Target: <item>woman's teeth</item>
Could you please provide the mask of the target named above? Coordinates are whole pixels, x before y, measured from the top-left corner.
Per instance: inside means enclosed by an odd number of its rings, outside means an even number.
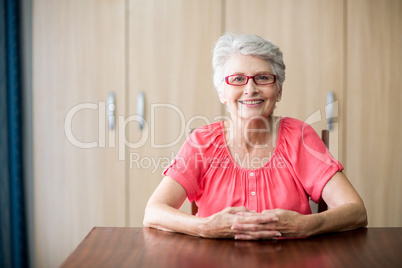
[[[254,104],[258,104],[264,102],[261,100],[255,100],[251,101],[241,101],[241,103],[249,105]]]

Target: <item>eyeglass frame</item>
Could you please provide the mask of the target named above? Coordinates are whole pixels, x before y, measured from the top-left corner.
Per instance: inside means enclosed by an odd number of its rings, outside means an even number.
[[[252,78],[255,84],[258,85],[270,85],[275,83],[276,81],[276,75],[267,73],[265,74],[259,74],[252,76],[243,75],[239,74],[230,75],[225,77],[225,81],[228,85],[235,86],[243,86],[248,84],[250,78]],[[274,77],[274,81],[271,83],[265,84],[261,84],[256,82],[255,79],[256,76],[260,76],[261,75],[269,75]],[[229,83],[228,78],[233,76],[237,76],[246,77],[247,79],[245,83],[243,84],[238,85]]]

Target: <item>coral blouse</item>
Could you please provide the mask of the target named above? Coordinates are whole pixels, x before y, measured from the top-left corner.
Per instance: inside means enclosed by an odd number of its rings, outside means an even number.
[[[333,158],[323,142],[313,129],[306,123],[293,118],[281,117],[276,147],[269,161],[262,167],[255,169],[242,168],[233,159],[226,142],[223,122],[217,122],[197,129],[190,135],[176,156],[172,164],[165,169],[163,175],[168,176],[177,181],[185,190],[190,202],[195,201],[199,209],[197,216],[206,217],[218,212],[227,207],[233,207],[244,206],[250,210],[261,212],[268,209],[280,208],[294,211],[304,214],[311,214],[309,203],[309,195],[314,202],[320,201],[323,188],[332,176],[338,171],[343,170],[342,164]]]

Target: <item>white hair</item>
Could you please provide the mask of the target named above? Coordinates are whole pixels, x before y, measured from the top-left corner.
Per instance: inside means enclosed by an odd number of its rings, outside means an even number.
[[[245,34],[237,35],[230,33],[226,33],[217,40],[213,53],[213,58],[212,62],[214,73],[213,77],[214,85],[220,96],[223,92],[224,78],[225,67],[226,63],[230,57],[237,53],[248,55],[255,56],[268,62],[271,66],[273,70],[273,74],[277,76],[277,85],[278,89],[281,89],[285,78],[285,67],[281,50],[271,42],[264,39],[256,35]]]

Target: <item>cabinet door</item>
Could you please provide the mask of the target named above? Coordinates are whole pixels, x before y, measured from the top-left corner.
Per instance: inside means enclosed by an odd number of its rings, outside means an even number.
[[[347,54],[347,99],[346,156],[347,174],[354,179],[354,184],[364,200],[368,213],[370,226],[402,226],[402,167],[402,142],[400,138],[402,131],[402,70],[401,66],[402,58],[402,2],[390,0],[384,1],[359,1],[348,1]]]
[[[142,226],[145,205],[150,196],[162,178],[162,171],[171,161],[183,143],[185,137],[191,129],[214,121],[216,116],[220,116],[223,109],[212,83],[212,50],[215,42],[221,33],[221,1],[212,0],[202,1],[174,0],[175,1],[155,0],[149,1],[131,0],[129,8],[129,89],[127,93],[128,97],[128,116],[126,120],[128,132],[127,143],[130,148],[126,153],[126,161],[129,172],[130,218],[130,226]],[[145,92],[145,125],[141,130],[137,121],[138,96],[140,91]],[[189,212],[188,202],[184,210]]]
[[[63,261],[94,226],[125,226],[125,163],[118,160],[117,148],[113,146],[112,139],[115,131],[108,131],[106,121],[106,100],[109,92],[115,92],[117,112],[124,112],[125,66],[125,16],[124,1],[77,1],[61,0],[55,1],[39,0],[33,2],[33,34],[34,140],[34,184],[35,258],[37,267],[57,267]]]
[[[293,117],[310,123],[319,134],[326,127],[326,117],[330,114],[326,113],[327,93],[333,92],[337,101],[334,105],[334,121],[333,128],[330,132],[330,150],[334,156],[342,161],[342,135],[337,135],[342,132],[343,119],[340,113],[343,108],[343,98],[344,75],[343,71],[344,57],[344,44],[343,1],[319,1],[311,0],[293,1],[271,0],[232,0],[226,2],[226,31],[231,31],[237,33],[250,33],[259,35],[264,38],[270,40],[281,48],[286,66],[286,79],[283,86],[283,96],[274,113],[277,115]]]

